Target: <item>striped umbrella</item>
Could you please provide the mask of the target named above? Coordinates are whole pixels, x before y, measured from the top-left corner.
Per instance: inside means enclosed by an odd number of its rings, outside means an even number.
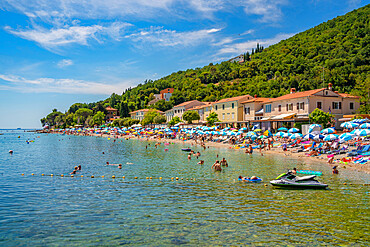
[[[335,132],[334,128],[327,128],[322,130],[321,129],[320,133],[329,134],[333,134]]]
[[[292,128],[287,131],[290,133],[295,133],[299,132],[299,129],[295,128]]]
[[[292,134],[290,133],[285,133],[281,136],[284,138],[290,137]]]
[[[277,132],[277,133],[273,135],[275,136],[281,137],[286,133],[283,132]]]
[[[317,124],[311,124],[309,128],[308,133],[312,133],[315,129],[321,128],[321,125]]]
[[[284,127],[282,127],[277,130],[279,131],[288,131],[288,129]]]
[[[303,136],[304,141],[305,140],[309,140],[314,138],[316,136],[310,133],[309,133]]]
[[[357,123],[349,122],[345,122],[340,125],[340,126],[344,128],[354,128],[358,127],[359,124]]]
[[[370,123],[364,123],[360,125],[359,128],[362,129],[370,129]]]
[[[302,136],[302,134],[298,133],[294,133],[296,134],[292,134],[290,137],[290,139],[295,139],[303,137]]]
[[[323,140],[326,141],[330,141],[335,140],[339,138],[339,136],[335,134],[330,134],[326,136],[325,136]]]
[[[344,141],[348,141],[352,139],[354,135],[347,133],[345,133],[339,136],[339,138],[340,140],[344,142]]]
[[[312,139],[317,140],[323,139],[326,137],[323,135],[319,134],[317,135]]]
[[[365,136],[370,135],[370,130],[368,129],[361,129],[363,130],[358,130],[356,131],[356,135],[361,136]]]

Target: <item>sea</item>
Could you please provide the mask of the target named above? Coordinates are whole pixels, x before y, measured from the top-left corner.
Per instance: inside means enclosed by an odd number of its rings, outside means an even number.
[[[156,148],[154,141],[120,139],[85,136],[74,136],[54,134],[43,134],[21,130],[0,130],[0,230],[0,246],[115,246],[119,245],[136,246],[285,246],[369,246],[369,190],[370,174],[341,168],[339,175],[333,175],[329,165],[313,161],[302,162],[289,156],[266,154],[262,156],[257,152],[250,156],[240,150],[211,147],[204,150],[187,142],[176,144],[170,142],[166,145],[162,144]],[[273,188],[268,182],[294,166],[298,169],[322,171],[323,175],[317,178],[330,186],[325,190],[295,190]],[[215,172],[210,168],[215,161],[225,157],[229,165],[220,172]],[[257,176],[263,179],[262,183],[238,182],[238,176]],[[187,153],[180,149],[188,147],[201,153],[201,158],[188,160]],[[83,168],[72,177],[70,173],[79,165]],[[122,170],[113,165],[106,166],[106,162],[113,164],[122,163]],[[200,159],[205,161],[204,165],[197,164]]]

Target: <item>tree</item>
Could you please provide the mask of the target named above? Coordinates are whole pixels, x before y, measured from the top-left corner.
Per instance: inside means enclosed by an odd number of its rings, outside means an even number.
[[[169,126],[173,126],[176,125],[176,124],[181,122],[181,119],[177,116],[174,117],[170,120],[168,124]]]
[[[368,74],[366,78],[366,79],[362,81],[360,80],[357,84],[354,90],[354,93],[360,96],[360,102],[361,104],[359,109],[358,110],[359,113],[369,114],[370,112],[370,77]]]
[[[119,114],[121,118],[128,117],[129,117],[129,108],[127,102],[123,101],[121,101],[120,105]]]
[[[214,112],[211,112],[209,116],[206,119],[209,126],[215,125],[214,124],[215,122],[219,122],[220,120],[218,118],[218,114]]]
[[[103,112],[99,111],[93,116],[93,121],[95,126],[96,123],[96,125],[100,125],[104,123],[105,115]]]
[[[199,113],[196,111],[186,111],[182,116],[182,118],[190,124],[195,120],[199,120],[200,118]]]
[[[154,117],[153,121],[155,122],[153,123],[160,124],[167,122],[166,121],[166,117],[162,115],[161,115]]]
[[[84,123],[87,118],[88,117],[92,115],[93,113],[93,111],[89,109],[85,108],[82,108],[78,109],[75,113],[75,115],[77,119],[77,123]]]
[[[172,109],[173,105],[171,102],[163,100],[161,100],[157,101],[154,105],[150,106],[153,107],[153,108],[164,112],[165,111],[170,110],[168,109]]]
[[[154,123],[154,119],[155,117],[160,115],[157,110],[153,109],[150,109],[145,115],[142,121],[142,125],[145,125]]]
[[[333,124],[334,118],[333,114],[327,113],[317,108],[313,111],[313,112],[309,114],[309,118],[312,123],[315,123],[320,124],[325,128],[329,127]]]
[[[100,111],[100,112],[104,112],[102,113],[106,114],[106,110],[102,104],[101,102],[98,102],[93,109],[94,113],[95,114]]]

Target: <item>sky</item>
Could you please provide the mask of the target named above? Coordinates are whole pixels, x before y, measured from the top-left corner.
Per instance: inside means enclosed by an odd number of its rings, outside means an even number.
[[[68,110],[69,106],[78,102],[85,103],[103,100],[113,93],[121,94],[127,88],[142,83],[147,79],[154,80],[178,71],[202,66],[227,60],[254,48],[257,42],[266,47],[352,10],[367,5],[367,1],[353,0],[160,0],[0,0],[0,129],[9,128],[41,128],[40,120],[55,108],[63,112]]]

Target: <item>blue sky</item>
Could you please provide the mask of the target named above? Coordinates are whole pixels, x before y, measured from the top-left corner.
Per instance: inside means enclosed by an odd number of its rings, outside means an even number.
[[[211,62],[216,63],[238,55],[254,48],[257,42],[266,47],[352,10],[366,5],[368,1],[354,0],[343,1],[337,0],[205,0],[82,0],[0,0],[0,128],[30,128],[41,127],[39,120],[55,108],[65,112],[71,104],[78,102],[93,102],[107,98],[113,92],[121,94],[124,89],[137,85],[147,79],[158,79],[175,71],[204,66]]]

